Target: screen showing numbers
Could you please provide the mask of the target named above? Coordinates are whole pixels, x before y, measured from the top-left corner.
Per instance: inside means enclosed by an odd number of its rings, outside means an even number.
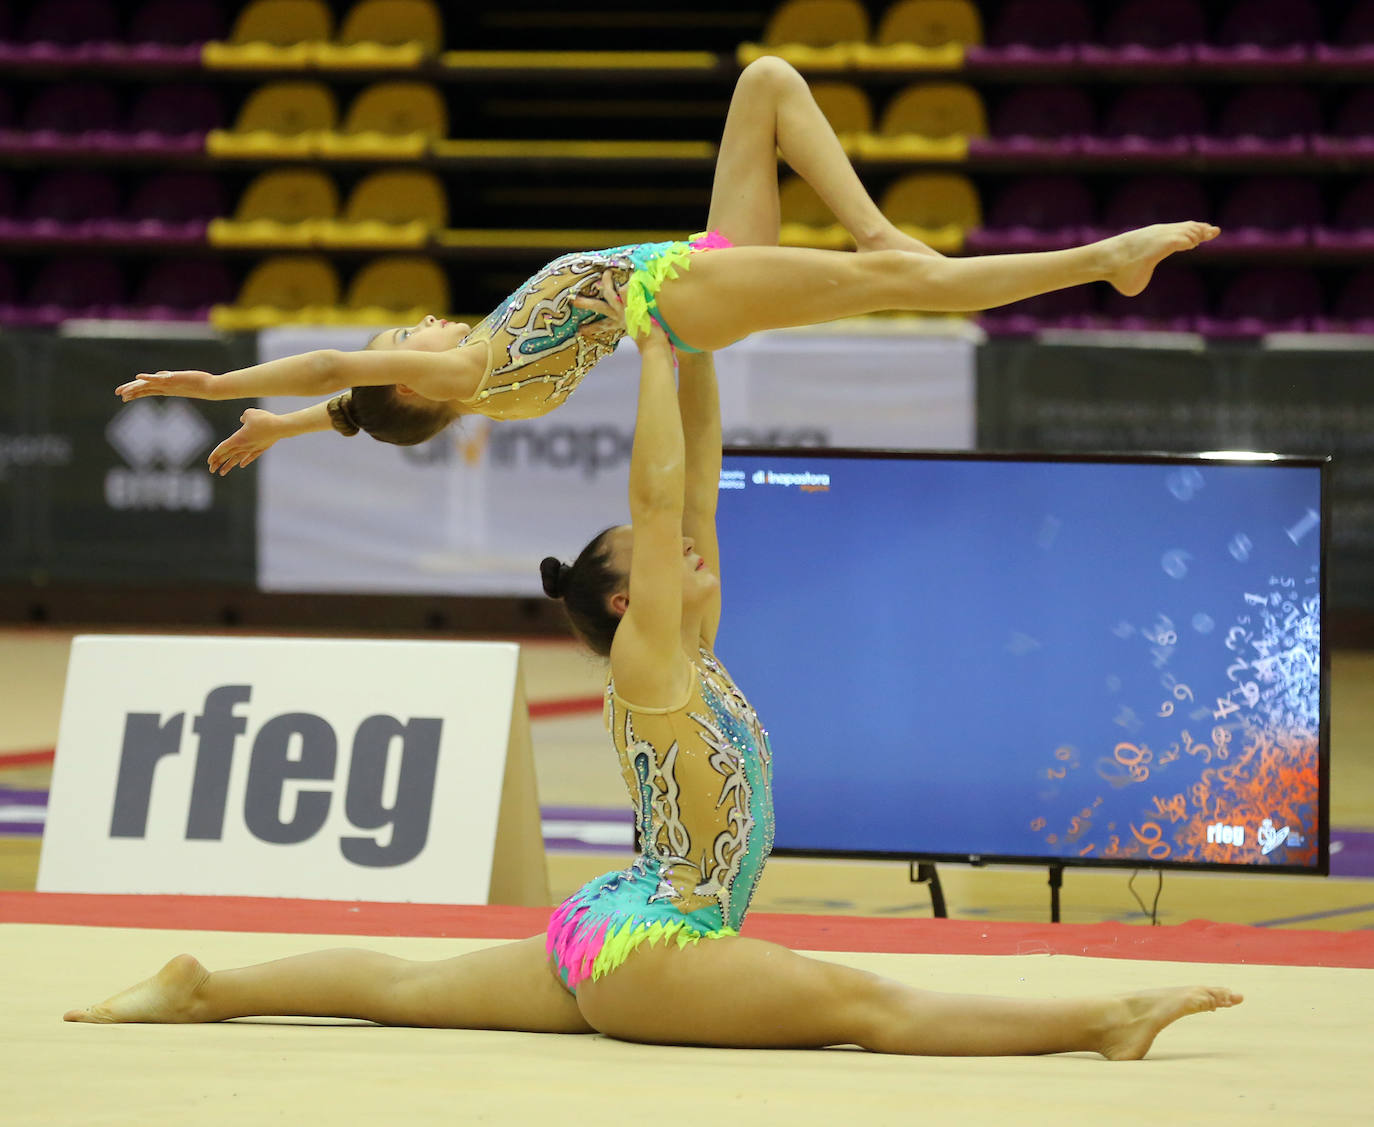
[[[725,454],[718,513],[724,611],[716,651],[771,733],[778,850],[853,855],[1261,868],[1320,873],[1326,869],[1326,711],[1321,629],[1324,466],[1305,459],[1055,459],[820,451],[784,454],[750,451]]]

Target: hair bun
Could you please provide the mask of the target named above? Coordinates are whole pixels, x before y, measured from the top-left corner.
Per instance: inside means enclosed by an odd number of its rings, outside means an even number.
[[[346,436],[352,436],[357,434],[360,428],[352,412],[352,391],[346,391],[328,400],[327,410],[333,429]]]
[[[548,597],[556,599],[563,599],[567,584],[567,578],[571,568],[557,558],[549,556],[542,559],[540,566],[540,573],[544,592]]]

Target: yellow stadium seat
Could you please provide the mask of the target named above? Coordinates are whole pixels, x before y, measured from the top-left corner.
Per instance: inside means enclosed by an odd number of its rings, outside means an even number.
[[[853,247],[853,242],[849,234],[836,220],[832,212],[808,183],[800,177],[791,177],[782,181],[779,187],[780,220],[779,243],[786,246],[799,246],[838,250]]]
[[[340,283],[334,268],[326,258],[310,255],[281,255],[266,259],[253,268],[242,287],[235,306],[217,306],[212,309],[211,320],[216,327],[228,330],[254,330],[288,322],[328,323],[339,303]]]
[[[372,261],[360,270],[349,287],[346,305],[352,320],[403,323],[431,314],[444,314],[450,310],[450,294],[446,276],[440,267],[430,259],[417,256],[391,256]]]
[[[345,17],[336,42],[319,44],[314,47],[314,61],[321,67],[352,68],[392,68],[419,65],[428,58],[436,57],[443,47],[443,30],[440,12],[432,0],[359,0]]]
[[[234,25],[228,43],[207,43],[202,52],[202,62],[211,67],[291,67],[308,65],[312,44],[331,39],[334,18],[324,0],[253,0],[240,14]]]
[[[337,104],[330,89],[320,82],[281,82],[267,84],[253,91],[242,108],[232,131],[214,130],[207,137],[206,150],[211,156],[298,157],[314,152],[315,137],[319,132],[335,129],[338,118]]]
[[[963,175],[943,173],[922,173],[903,177],[890,186],[881,198],[880,207],[888,219],[904,231],[945,254],[962,250],[965,232],[982,224],[981,203],[976,189],[970,180]]]
[[[870,24],[866,9],[856,0],[786,0],[774,13],[766,26],[762,44],[742,44],[737,53],[738,62],[744,65],[763,55],[778,55],[797,65],[815,69],[841,69],[849,65],[852,44],[866,42],[870,33]]]
[[[898,94],[884,111],[878,135],[859,138],[857,152],[868,159],[891,159],[962,160],[966,158],[969,138],[986,136],[988,131],[986,111],[977,90],[964,83],[930,83],[909,87]]]
[[[874,44],[857,45],[853,53],[854,64],[861,67],[896,69],[954,70],[962,67],[965,47],[983,43],[983,29],[977,9],[967,0],[899,0],[883,15]]]
[[[383,170],[370,175],[357,184],[350,196],[342,220],[317,225],[316,232],[320,244],[391,247],[417,247],[425,245],[434,234],[448,225],[447,199],[441,182],[434,173],[421,170]]]
[[[448,128],[447,110],[442,96],[434,85],[417,82],[389,82],[372,85],[357,95],[349,109],[341,131],[319,136],[318,141],[320,155],[369,159],[417,159],[425,155],[431,142],[446,137]]]
[[[811,92],[822,112],[847,149],[858,136],[872,132],[873,127],[873,112],[868,96],[862,89],[850,83],[832,82],[820,82],[812,85]]]
[[[240,199],[233,219],[212,219],[207,232],[210,244],[220,246],[242,246],[246,245],[304,247],[315,243],[320,226],[336,218],[339,208],[339,195],[333,180],[322,171],[306,169],[283,169],[263,173],[250,184]]]

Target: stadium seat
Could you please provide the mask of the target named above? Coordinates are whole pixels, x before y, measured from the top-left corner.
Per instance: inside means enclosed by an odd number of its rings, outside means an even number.
[[[209,172],[173,171],[152,176],[136,189],[124,213],[133,237],[146,240],[202,241],[205,237],[207,224],[224,213],[227,207],[225,187],[219,177]]]
[[[849,65],[852,56],[851,45],[866,42],[870,34],[870,22],[867,12],[859,0],[784,0],[766,23],[762,44],[743,44],[736,54],[741,66],[763,55],[778,55],[799,66],[814,69],[843,69]]]
[[[922,159],[961,160],[967,156],[970,138],[987,136],[988,130],[986,112],[981,98],[974,88],[964,83],[925,83],[906,88],[897,94],[885,109],[877,135],[862,136],[857,141],[857,151],[867,159]]]
[[[138,316],[148,319],[171,320],[202,320],[207,318],[213,306],[233,301],[234,284],[227,267],[216,259],[193,259],[178,258],[154,264],[134,292],[134,305]]]
[[[970,140],[969,153],[1000,156],[1063,157],[1081,153],[1084,136],[1092,135],[1096,114],[1089,96],[1082,87],[1069,85],[1023,86],[1004,96],[993,114],[991,137]]]
[[[1047,330],[1075,330],[1093,328],[1096,322],[1096,293],[1091,287],[1081,286],[1053,292],[980,313],[976,319],[989,335],[998,336],[1032,335]]]
[[[1324,250],[1361,254],[1374,253],[1374,178],[1364,178],[1348,190],[1336,208],[1332,222],[1319,227],[1313,234],[1314,244]],[[1374,306],[1370,313],[1374,316]]]
[[[1312,178],[1295,176],[1270,176],[1245,179],[1232,190],[1219,211],[1218,223],[1226,234],[1226,239],[1210,250],[1287,250],[1303,248],[1311,244],[1313,231],[1322,224],[1324,216],[1320,185]]]
[[[106,258],[80,257],[63,257],[52,260],[42,267],[29,292],[23,313],[24,323],[36,326],[54,326],[69,319],[117,317],[122,313],[126,294],[123,272],[115,262]]]
[[[1311,137],[1323,132],[1322,116],[1316,95],[1303,87],[1284,84],[1244,87],[1233,94],[1221,112],[1214,134],[1195,137],[1194,144],[1198,152],[1211,156],[1277,157],[1302,155],[1309,150]]]
[[[30,235],[60,234],[68,238],[90,237],[91,231],[85,226],[92,221],[117,216],[120,211],[120,195],[113,176],[100,170],[69,169],[48,173],[35,182],[29,193],[24,213],[31,226]]]
[[[173,46],[198,45],[223,38],[227,30],[221,5],[214,0],[143,0],[130,20],[127,38],[132,43],[154,43]]]
[[[1206,315],[1207,307],[1206,289],[1201,276],[1196,270],[1186,266],[1167,263],[1157,269],[1146,289],[1136,297],[1127,297],[1114,290],[1107,292],[1103,300],[1102,316],[1105,327],[1123,331],[1157,331],[1190,332],[1195,329],[1198,318]]]
[[[1207,336],[1225,338],[1256,337],[1272,333],[1309,331],[1323,312],[1323,294],[1316,277],[1311,271],[1289,267],[1264,267],[1245,271],[1233,279],[1225,289],[1215,312],[1198,318],[1197,328]]]
[[[1212,213],[1210,203],[1200,181],[1194,176],[1157,175],[1125,180],[1105,203],[1102,214],[1102,228],[1093,237],[1107,237],[1123,231],[1156,223],[1208,218]]]
[[[70,45],[119,40],[120,36],[119,20],[116,5],[110,0],[38,0],[30,11],[23,30],[23,40],[30,44],[43,43]]]
[[[1355,273],[1346,283],[1330,312],[1316,318],[1313,326],[1316,331],[1342,333],[1374,334],[1374,270],[1366,269]]]
[[[307,247],[314,243],[321,225],[335,219],[339,209],[339,193],[329,174],[313,169],[282,169],[263,173],[248,185],[239,201],[232,219],[216,219],[211,222],[207,232],[210,243],[219,246]]]
[[[203,151],[207,134],[225,124],[226,112],[219,90],[205,85],[176,84],[149,86],[139,94],[129,114],[121,146],[138,152],[198,153]]]
[[[1313,48],[1314,58],[1319,62],[1330,65],[1368,65],[1374,62],[1374,0],[1355,0],[1347,13],[1332,43],[1317,43]]]
[[[63,82],[37,88],[22,117],[22,129],[29,134],[63,139],[64,146],[73,146],[77,137],[87,133],[118,130],[122,121],[122,110],[113,89],[108,84],[92,82]]]
[[[213,325],[226,330],[255,330],[290,322],[327,323],[335,317],[340,295],[340,283],[333,265],[323,257],[311,255],[281,255],[266,259],[253,268],[240,289],[237,303],[233,306],[215,305],[210,314]]]
[[[965,55],[969,64],[981,68],[1009,65],[1019,67],[1042,65],[1061,67],[1077,59],[1080,45],[1094,40],[1093,26],[1088,4],[1082,0],[1007,0],[1000,8],[989,29],[986,46],[970,48]]]
[[[1354,88],[1336,112],[1332,128],[1310,138],[1314,154],[1330,157],[1366,158],[1374,154],[1374,86],[1366,84]]]
[[[779,187],[780,224],[779,243],[786,246],[800,246],[836,250],[851,249],[854,244],[848,232],[838,223],[833,214],[810,185],[800,177],[792,176],[783,180]]]
[[[982,225],[981,205],[976,188],[964,175],[941,173],[918,173],[905,176],[893,183],[882,195],[880,209],[887,218],[906,233],[943,253],[957,253],[963,249],[965,232]]]
[[[965,47],[983,43],[983,27],[978,11],[969,0],[898,0],[883,14],[874,44],[854,43],[851,50],[851,60],[857,66],[875,68],[957,69],[962,66]]]
[[[430,259],[413,256],[391,256],[372,261],[361,269],[351,283],[345,304],[353,320],[362,323],[407,323],[429,314],[443,314],[451,310],[451,304],[447,279],[442,269]]]
[[[967,232],[964,249],[973,254],[1039,251],[1060,248],[1088,241],[1084,234],[1094,228],[1097,210],[1093,194],[1079,178],[1062,175],[1044,175],[1017,180],[999,194],[983,225]]]
[[[862,88],[851,83],[826,81],[814,83],[811,87],[811,92],[823,114],[848,152],[859,136],[871,132],[873,127],[873,111],[868,95]]]
[[[1099,43],[1083,44],[1080,55],[1083,62],[1095,65],[1178,65],[1192,60],[1194,46],[1205,41],[1207,28],[1206,17],[1198,0],[1127,0],[1108,19]]]
[[[330,40],[333,33],[333,15],[324,0],[253,0],[239,14],[227,42],[209,42],[203,49],[203,61],[207,67],[255,67],[268,68],[309,66],[314,44]]]
[[[1237,0],[1223,19],[1214,43],[1200,43],[1194,49],[1198,62],[1225,66],[1239,64],[1271,66],[1305,62],[1310,56],[1312,46],[1322,38],[1321,14],[1313,0]]]
[[[431,142],[445,138],[448,130],[447,109],[441,93],[433,84],[416,82],[388,82],[374,84],[360,92],[350,106],[341,130],[320,134],[317,139],[318,152],[328,157],[354,157],[362,159],[417,159],[425,155]]]
[[[341,220],[317,224],[317,241],[322,245],[372,246],[398,248],[424,246],[434,233],[448,225],[447,199],[442,184],[434,173],[422,170],[383,170],[367,176],[352,190]]]
[[[315,153],[317,136],[335,128],[338,121],[337,104],[330,88],[319,82],[296,81],[271,83],[258,88],[251,93],[241,109],[233,131],[213,130],[206,137],[206,151],[217,157],[299,157]]]
[[[444,34],[440,12],[432,0],[359,0],[345,17],[335,43],[319,43],[314,49],[314,59],[318,65],[328,67],[394,67],[419,65],[424,59],[436,57],[442,49]]]
[[[1194,137],[1207,131],[1207,110],[1201,94],[1194,87],[1169,84],[1129,86],[1118,97],[1106,116],[1100,132],[1083,140],[1083,152],[1092,154],[1150,161],[1187,155],[1192,151]]]

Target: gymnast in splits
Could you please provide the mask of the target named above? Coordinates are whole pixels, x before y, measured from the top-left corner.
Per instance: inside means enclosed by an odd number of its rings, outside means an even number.
[[[758,717],[713,651],[721,606],[715,514],[721,458],[719,403],[710,355],[684,354],[675,387],[673,352],[664,331],[655,325],[636,337],[642,368],[628,495],[632,523],[599,534],[570,566],[550,556],[540,565],[545,591],[563,602],[581,639],[610,661],[604,711],[636,817],[642,851],[628,868],[592,880],[555,910],[545,935],[428,963],[357,949],[323,950],[238,969],[210,972],[190,955],[177,956],[155,975],[98,1005],[66,1013],[66,1020],[90,1022],[208,1022],[253,1015],[350,1017],[389,1025],[601,1034],[628,1041],[748,1048],[816,1048],[844,1044],[897,1054],[990,1055],[1093,1051],[1112,1059],[1140,1059],[1163,1028],[1182,1016],[1236,1005],[1242,996],[1222,987],[1189,987],[1076,999],[1019,999],[936,993],[803,955],[738,933],[772,844],[771,749]],[[620,319],[618,293],[608,276],[601,290],[607,301],[587,300],[611,322]]]
[[[428,316],[416,325],[385,331],[362,351],[320,350],[220,375],[187,371],[143,374],[116,389],[125,401],[156,394],[220,400],[266,396],[333,396],[326,402],[281,416],[255,409],[244,412],[242,428],[210,453],[210,468],[221,473],[249,464],[280,438],[333,428],[350,435],[361,429],[382,441],[410,444],[427,440],[463,413],[510,420],[541,415],[562,403],[596,362],[611,352],[625,330],[590,307],[606,270],[626,297],[626,325],[636,334],[658,324],[680,354],[716,350],[760,330],[798,326],[883,310],[963,312],[995,307],[1066,287],[1103,280],[1129,296],[1143,290],[1160,260],[1217,236],[1217,227],[1197,221],[1155,225],[1068,250],[959,259],[943,257],[893,226],[872,202],[801,76],[783,60],[765,57],[745,67],[735,88],[717,158],[707,232],[687,242],[644,244],[564,255],[539,271],[476,327]],[[818,192],[852,236],[859,253],[779,247],[778,153]]]

